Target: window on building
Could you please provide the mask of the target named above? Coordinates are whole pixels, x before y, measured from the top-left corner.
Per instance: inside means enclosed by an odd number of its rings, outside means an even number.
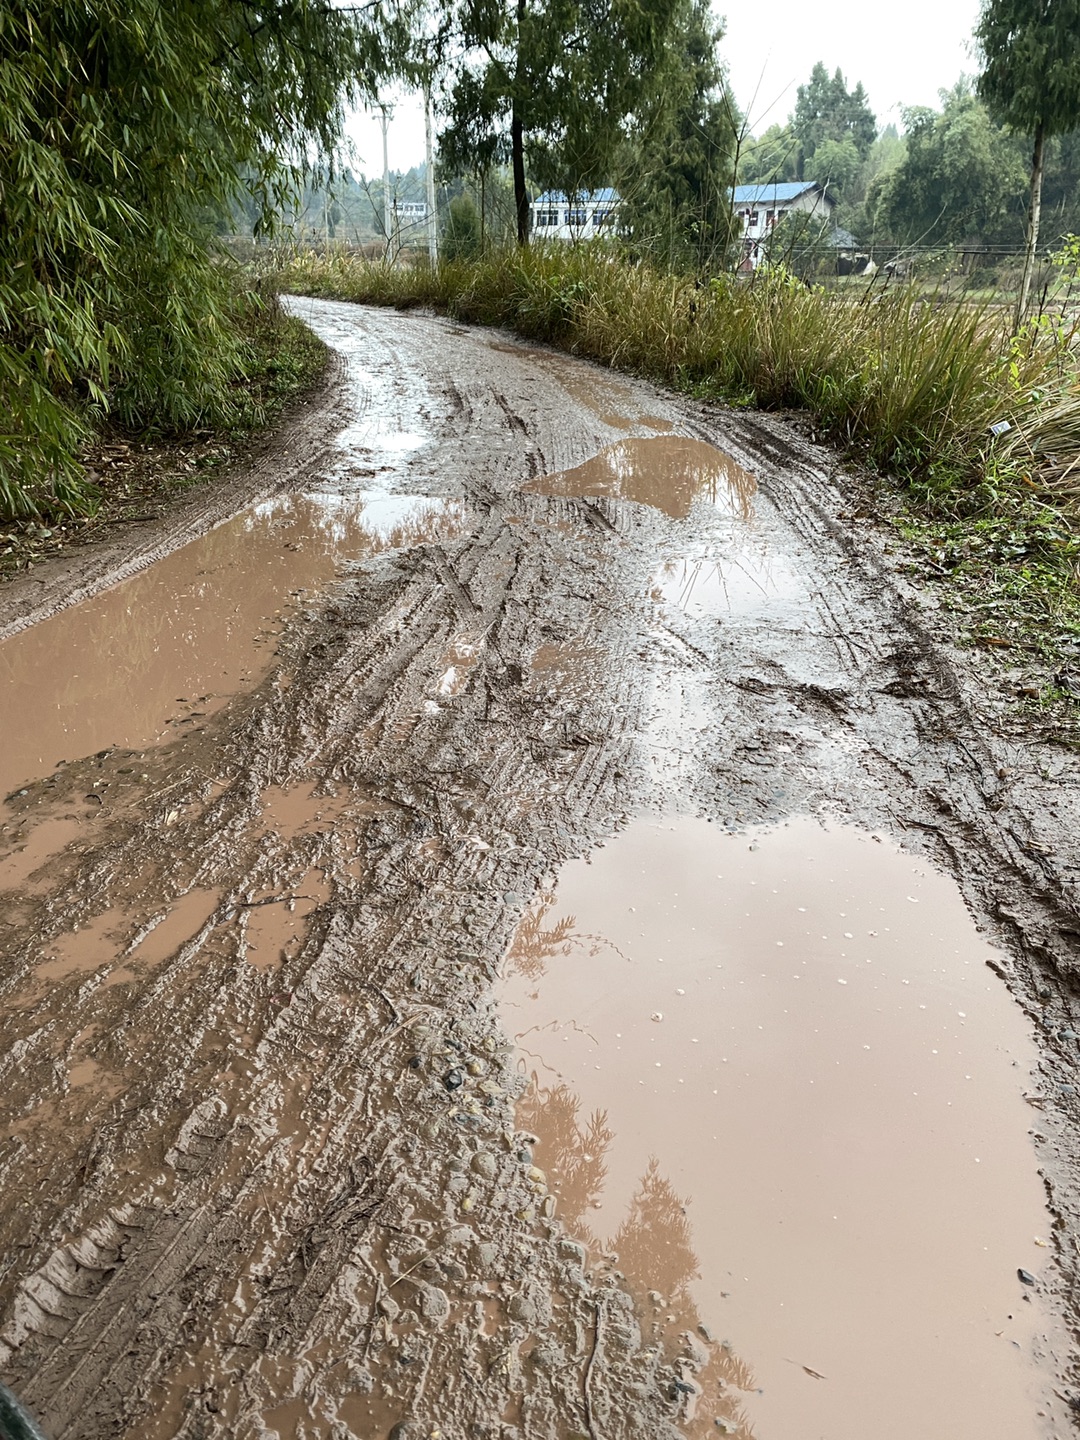
[[[766,226],[771,228],[775,224],[776,218],[776,212],[772,210],[766,212]]]
[[[756,227],[759,223],[759,211],[753,211],[749,213],[749,218],[748,222],[751,227]]]
[[[559,226],[559,212],[554,209],[538,209],[536,213],[536,228],[553,227]]]
[[[597,209],[594,215],[594,224],[597,229],[607,225],[613,224],[614,214],[613,210]]]
[[[566,224],[573,227],[583,227],[587,225],[588,216],[585,209],[577,208],[566,211]]]

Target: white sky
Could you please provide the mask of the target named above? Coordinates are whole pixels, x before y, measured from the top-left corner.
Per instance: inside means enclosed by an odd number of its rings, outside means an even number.
[[[805,82],[815,62],[821,59],[831,73],[839,66],[850,87],[862,80],[880,125],[900,120],[900,106],[915,104],[937,106],[939,90],[953,85],[962,72],[972,73],[978,68],[969,47],[981,0],[909,0],[905,6],[881,4],[857,6],[850,0],[777,0],[737,5],[731,0],[714,0],[714,9],[727,14],[726,37],[722,46],[737,103],[749,116],[751,132],[759,132],[775,122],[783,122],[794,107],[798,85]],[[388,135],[390,168],[403,171],[424,159],[423,109],[418,97],[399,95]],[[356,113],[347,130],[356,151],[355,166],[371,177],[382,173],[382,141],[378,118]]]

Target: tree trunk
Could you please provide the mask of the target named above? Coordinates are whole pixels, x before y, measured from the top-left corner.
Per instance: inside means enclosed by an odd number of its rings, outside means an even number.
[[[523,135],[524,129],[521,111],[520,81],[520,62],[515,75],[511,117],[511,154],[517,226],[517,239],[519,246],[527,246],[529,237],[529,205],[525,179]],[[517,49],[519,63],[527,0],[517,0]]]
[[[1030,202],[1022,283],[1015,318],[1015,329],[1019,330],[1027,313],[1040,223],[1042,183],[1043,179],[1044,123],[1040,120],[1037,124],[1035,132],[1031,175]]]

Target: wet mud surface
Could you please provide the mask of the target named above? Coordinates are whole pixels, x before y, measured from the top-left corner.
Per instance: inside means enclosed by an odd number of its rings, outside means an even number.
[[[1018,1437],[1071,1433],[1077,1267],[1077,767],[1003,732],[994,696],[934,630],[917,594],[894,578],[848,478],[780,418],[723,415],[570,359],[433,319],[299,300],[294,306],[340,354],[336,382],[303,423],[293,456],[265,457],[266,500],[176,549],[163,542],[11,605],[2,647],[5,804],[0,819],[0,1094],[0,1372],[58,1437],[491,1438],[983,1434],[989,1409]]]

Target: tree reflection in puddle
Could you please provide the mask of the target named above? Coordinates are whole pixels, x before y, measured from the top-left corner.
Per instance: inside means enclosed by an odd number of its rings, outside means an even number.
[[[757,1389],[753,1373],[727,1340],[718,1342],[699,1314],[690,1286],[701,1274],[686,1207],[655,1157],[650,1157],[616,1233],[605,1241],[595,1233],[592,1222],[608,1179],[608,1152],[615,1138],[606,1109],[595,1109],[583,1121],[579,1096],[565,1083],[544,1086],[535,1070],[516,1111],[519,1125],[537,1137],[539,1158],[559,1199],[559,1215],[567,1230],[585,1246],[594,1265],[620,1275],[634,1301],[642,1333],[676,1357],[681,1419],[690,1437],[723,1434],[750,1440],[754,1432],[738,1396]],[[555,892],[548,892],[524,916],[505,961],[505,972],[539,984],[553,958],[579,951],[593,956],[610,943],[601,936],[582,936],[573,915],[557,916],[551,924],[545,923],[556,902]]]
[[[1026,1022],[987,963],[995,958],[950,879],[879,835],[806,817],[733,835],[696,818],[636,822],[586,861],[571,862],[529,911],[506,958],[499,1003],[531,1086],[520,1107],[568,1230],[586,1243],[595,1265],[624,1275],[645,1333],[681,1356],[680,1397],[698,1425],[754,1423],[768,1440],[828,1434],[831,1440],[904,1440],[932,1413],[935,1432],[966,1440],[993,1432],[1035,1440],[1048,1380],[1039,1359],[1058,1344],[1036,1293],[1017,1304],[1017,1265],[1038,1273],[1046,1260],[1036,1238],[1049,1224],[1030,1143],[1023,1092],[1034,1054]],[[714,1332],[752,1356],[754,1375]]]

